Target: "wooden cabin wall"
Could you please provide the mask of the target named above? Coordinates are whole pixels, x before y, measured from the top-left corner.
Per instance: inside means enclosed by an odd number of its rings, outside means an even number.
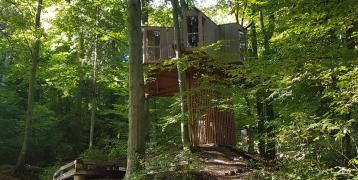
[[[222,40],[226,41],[228,44],[223,48],[223,52],[226,53],[236,53],[240,52],[240,39],[239,32],[242,29],[240,25],[236,23],[234,23],[230,24],[220,25],[220,35],[219,39]]]
[[[146,53],[147,47],[147,39],[146,41],[147,33],[147,29],[149,28],[143,28],[143,63],[144,63],[148,62],[147,51]]]
[[[185,51],[191,51],[195,49],[196,48],[192,48],[194,47],[189,46],[188,41],[188,34],[187,17],[190,16],[198,16],[199,23],[199,34],[200,36],[201,26],[200,28],[201,21],[200,14],[197,10],[193,9],[191,10],[189,10],[183,13],[183,20],[181,25],[182,37],[182,42],[184,50]],[[199,42],[200,44],[200,39]]]
[[[163,60],[170,59],[175,57],[174,42],[174,29],[172,28],[162,28],[160,32],[161,32],[161,58],[159,59]]]
[[[211,20],[207,17],[206,16],[202,16],[201,23],[202,28],[201,41],[203,45],[209,45],[216,42],[219,38],[219,26],[218,26]]]
[[[144,27],[143,30],[143,49],[144,47],[143,56],[143,62],[146,63],[153,63],[160,62],[164,60],[173,58],[175,57],[174,42],[175,44],[174,37],[175,39],[174,32],[174,28],[168,27]],[[160,58],[155,60],[150,60],[148,54],[148,43],[147,39],[148,35],[148,30],[152,30],[159,31],[160,33]]]
[[[236,144],[236,130],[234,120],[234,115],[233,110],[220,108],[217,102],[220,100],[225,98],[226,96],[208,89],[206,90],[200,90],[200,92],[190,91],[187,96],[187,100],[189,119],[189,135],[192,145],[196,146],[209,145],[226,145],[231,146]],[[191,90],[196,87],[197,87],[198,83],[195,79],[194,72],[187,72],[187,89]]]
[[[198,18],[199,39],[198,48],[199,46],[208,45],[209,45],[218,41],[219,36],[219,30],[220,32],[219,26],[214,23],[211,19],[201,12],[196,10],[197,9],[191,9],[193,10],[186,11],[184,14],[184,20],[181,26],[182,26],[182,31],[183,37],[182,42],[184,46],[184,50],[187,51],[191,51],[195,49],[195,47],[193,47],[189,46],[188,41],[188,32],[187,19],[185,19],[189,16],[197,16]]]

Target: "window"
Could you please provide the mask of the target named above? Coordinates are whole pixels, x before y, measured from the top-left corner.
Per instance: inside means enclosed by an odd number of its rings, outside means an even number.
[[[147,60],[156,60],[160,59],[160,31],[156,30],[147,30],[147,53],[146,51],[147,56]]]
[[[244,42],[240,42],[240,50],[245,50],[246,48],[246,43]]]
[[[198,16],[188,16],[187,18],[187,22],[188,40],[188,46],[191,47],[197,47],[198,45],[199,40],[198,27]]]
[[[239,31],[239,36],[240,46],[240,50],[242,50],[242,51],[246,49],[246,46],[244,32],[240,31]]]
[[[244,40],[244,32],[243,32],[239,30],[239,37],[240,41]]]

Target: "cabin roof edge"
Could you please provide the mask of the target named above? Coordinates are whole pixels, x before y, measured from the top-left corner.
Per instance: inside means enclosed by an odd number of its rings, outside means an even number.
[[[202,14],[209,20],[217,26],[220,26],[209,17],[201,10],[195,6],[191,6],[193,7],[189,7],[197,11]]]

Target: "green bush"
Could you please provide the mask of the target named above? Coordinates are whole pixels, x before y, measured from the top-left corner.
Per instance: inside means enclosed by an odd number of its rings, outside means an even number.
[[[54,174],[62,165],[59,163],[57,163],[51,166],[46,167],[42,173],[40,175],[40,179],[43,180],[50,180],[52,179]]]
[[[108,158],[106,154],[103,150],[99,149],[88,149],[84,151],[79,157],[79,158],[89,160],[93,160],[104,161],[108,160]]]

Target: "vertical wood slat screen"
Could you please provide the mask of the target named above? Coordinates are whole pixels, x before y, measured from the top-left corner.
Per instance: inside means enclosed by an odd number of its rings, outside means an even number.
[[[224,109],[221,107],[219,107],[218,101],[225,98],[225,96],[211,90],[200,90],[200,92],[190,92],[187,97],[188,110],[189,114],[189,135],[193,146],[208,145],[236,145],[236,140],[234,120],[234,115],[232,109]],[[196,87],[197,82],[193,79],[193,74],[189,72],[187,76],[187,89],[191,89]]]

